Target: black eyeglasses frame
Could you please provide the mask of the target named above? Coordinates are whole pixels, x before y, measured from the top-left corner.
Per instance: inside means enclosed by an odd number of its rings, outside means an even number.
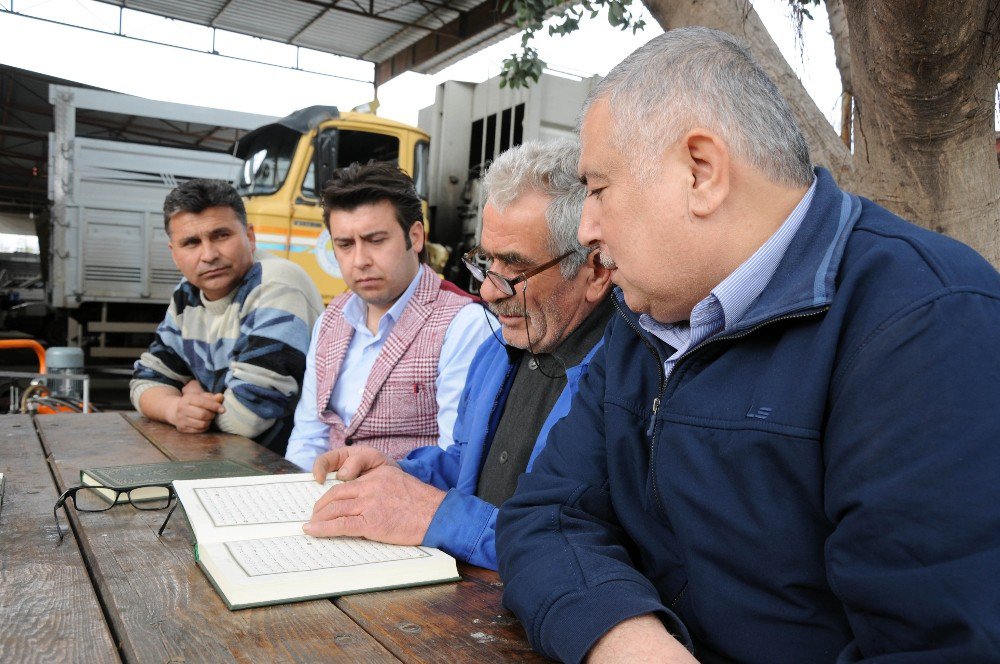
[[[100,485],[89,485],[83,484],[71,487],[61,493],[53,507],[53,513],[60,540],[64,539],[65,535],[58,518],[58,510],[63,507],[68,501],[72,501],[75,510],[79,512],[96,513],[107,511],[119,503],[118,499],[123,493],[128,498],[127,502],[140,511],[158,511],[167,509],[177,504],[177,495],[170,483],[123,487],[108,487]],[[94,509],[86,507],[81,508],[77,503],[76,494],[83,489],[100,489],[115,492],[114,500],[107,501],[106,505],[102,503],[100,508]],[[138,489],[146,489],[148,488],[165,488],[168,492],[165,503],[155,502],[144,500],[133,500],[131,492]],[[165,520],[158,533],[161,534],[166,524]],[[168,520],[173,510],[167,516]]]
[[[483,269],[474,259],[475,254],[482,251],[481,247],[477,246],[462,256],[462,261],[475,279],[482,284],[488,277],[495,287],[507,296],[515,295],[515,286],[540,273],[551,268],[578,251],[573,249],[547,262],[521,273],[517,277],[509,278],[488,269]],[[593,251],[596,247],[591,247],[589,251]]]

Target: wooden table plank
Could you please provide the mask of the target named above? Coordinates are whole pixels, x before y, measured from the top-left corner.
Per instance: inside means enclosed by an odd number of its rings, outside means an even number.
[[[191,533],[185,518],[175,515],[161,539],[155,536],[164,512],[141,512],[123,504],[103,513],[78,514],[67,509],[78,530],[85,557],[90,562],[98,591],[102,595],[125,659],[130,662],[197,661],[224,662],[272,661],[308,662],[329,661],[398,661],[330,602],[324,600],[229,612],[193,560]],[[167,460],[162,454],[118,413],[85,415],[59,415],[36,419],[45,445],[55,461],[59,485],[76,484],[80,468]],[[190,458],[238,458],[255,466],[253,459],[243,456],[253,444],[237,437],[221,437],[213,445],[201,445],[201,457],[192,452]]]
[[[502,585],[494,572],[460,564],[463,581],[457,583],[347,596],[336,599],[336,604],[404,662],[440,662],[444,663],[493,661],[514,662],[541,662],[546,660],[531,650],[522,627],[515,617],[500,605]]]
[[[119,656],[72,532],[60,543],[51,511],[58,494],[30,417],[26,415],[2,415],[0,419],[0,471],[5,475],[5,487],[0,516],[0,662],[60,662],[65,661],[120,662]]]
[[[179,433],[172,425],[152,421],[134,412],[122,415],[130,424],[171,460],[184,461],[207,459],[228,459],[242,462],[275,474],[302,472],[299,468],[282,457],[244,437],[218,432],[209,432],[195,435]]]

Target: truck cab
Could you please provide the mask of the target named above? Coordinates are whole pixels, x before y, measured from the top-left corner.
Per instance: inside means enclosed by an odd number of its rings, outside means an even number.
[[[417,128],[366,113],[352,112],[340,113],[335,106],[311,106],[255,130],[238,141],[235,154],[243,162],[237,181],[237,189],[244,199],[249,221],[254,226],[258,248],[288,259],[300,265],[316,283],[324,299],[328,300],[346,289],[323,217],[319,192],[333,170],[357,162],[365,163],[371,160],[395,162],[414,179],[418,193],[424,202],[426,224],[427,217],[429,136]]]

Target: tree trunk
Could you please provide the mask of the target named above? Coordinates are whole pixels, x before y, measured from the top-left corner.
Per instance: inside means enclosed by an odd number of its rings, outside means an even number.
[[[1000,171],[997,167],[994,134],[994,98],[997,79],[998,0],[967,0],[961,3],[902,0],[844,0],[850,30],[852,79],[855,95],[855,168],[862,193],[907,219],[970,244],[995,265],[1000,265]]]
[[[849,189],[853,188],[853,174],[850,154],[785,59],[750,4],[745,0],[644,0],[645,5],[664,30],[687,26],[698,25],[721,30],[738,37],[748,44],[752,52],[788,102],[808,143],[813,162],[829,169],[840,185]]]
[[[845,94],[853,95],[853,88],[851,82],[849,28],[844,8],[843,0],[826,0],[827,13],[830,26],[830,32],[834,46],[835,63],[841,78],[842,89]]]

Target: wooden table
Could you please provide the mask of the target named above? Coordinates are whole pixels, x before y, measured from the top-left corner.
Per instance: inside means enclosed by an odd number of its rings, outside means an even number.
[[[521,625],[501,605],[501,583],[492,571],[460,564],[460,582],[229,612],[193,560],[192,534],[182,513],[174,516],[161,538],[156,533],[165,512],[142,512],[123,504],[103,513],[77,513],[71,506],[59,511],[60,522],[72,531],[60,542],[51,509],[61,490],[78,483],[80,468],[173,460],[234,459],[273,473],[299,472],[296,467],[248,439],[225,434],[186,435],[133,414],[106,413],[85,415],[0,416],[0,470],[7,478],[0,516],[0,662],[322,662],[401,662],[543,661],[528,646]]]

